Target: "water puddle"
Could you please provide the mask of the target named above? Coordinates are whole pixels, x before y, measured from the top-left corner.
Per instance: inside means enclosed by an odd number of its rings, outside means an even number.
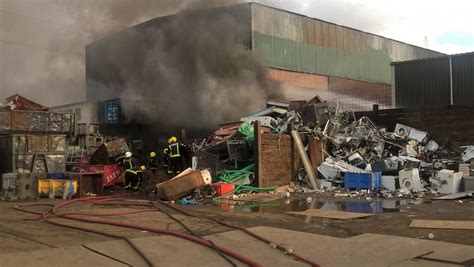
[[[242,202],[234,201],[217,203],[216,206],[223,210],[231,212],[247,212],[270,213],[279,213],[304,211],[308,209],[319,209],[337,211],[342,211],[363,213],[378,214],[392,212],[400,212],[400,207],[412,204],[419,204],[423,203],[423,200],[406,199],[400,200],[382,199],[384,200],[353,200],[349,199],[339,200],[327,200],[314,198],[309,201],[306,199],[280,199],[275,201],[263,203],[261,202]]]

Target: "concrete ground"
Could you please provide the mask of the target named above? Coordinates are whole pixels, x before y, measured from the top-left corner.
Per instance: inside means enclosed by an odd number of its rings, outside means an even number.
[[[344,209],[346,200],[312,196],[312,201],[307,201],[307,195],[298,199],[284,200],[277,198],[269,202],[263,198],[261,202],[222,203],[213,205],[185,206],[180,207],[194,214],[220,219],[232,224],[255,229],[270,239],[283,244],[287,243],[323,266],[345,266],[352,261],[352,266],[367,266],[369,256],[374,259],[373,266],[449,266],[455,263],[474,264],[470,261],[474,256],[474,231],[462,230],[418,229],[408,228],[412,219],[474,220],[474,202],[469,200],[457,201],[436,201],[389,203],[382,213],[362,219],[338,220],[313,217],[298,216],[285,213],[289,211],[301,211],[310,208],[329,208]],[[37,220],[37,216],[16,211],[12,207],[23,203],[0,202],[0,258],[1,266],[60,266],[59,262],[51,261],[54,255],[70,254],[74,251],[74,257],[64,259],[70,264],[78,258],[88,258],[82,264],[94,266],[117,266],[118,262],[107,258],[90,250],[100,251],[104,248],[115,248],[101,252],[106,255],[121,256],[126,264],[141,266],[145,264],[134,256],[123,256],[134,253],[123,242],[104,236],[52,225],[42,220]],[[55,220],[133,239],[153,258],[159,256],[164,260],[158,266],[178,266],[189,265],[189,260],[195,258],[198,251],[208,251],[198,261],[194,261],[194,266],[225,266],[226,262],[213,251],[176,238],[159,236],[151,233],[128,229],[94,224],[74,222],[56,218]],[[173,215],[199,236],[206,236],[220,244],[237,247],[236,250],[260,260],[269,258],[274,260],[263,261],[265,266],[298,266],[302,263],[277,255],[268,246],[241,233],[207,220],[189,217],[173,213]],[[107,219],[166,229],[171,229],[186,232],[183,227],[164,213],[155,211],[133,215],[106,217]],[[102,206],[87,204],[78,204],[66,211],[75,211],[101,213],[124,211],[137,208]],[[61,203],[62,200],[43,199],[33,203]],[[440,259],[425,259],[422,255],[437,255],[444,253]],[[406,247],[401,250],[387,250],[396,247]],[[431,233],[435,235],[431,241],[427,236]],[[251,253],[258,249],[261,253]],[[166,257],[169,254],[178,258]]]
[[[380,200],[384,203],[389,201],[388,208],[383,208],[382,213],[362,219],[350,220],[337,220],[322,218],[296,216],[285,212],[292,211],[302,211],[312,208],[337,208],[344,211],[344,203],[366,203],[364,200],[324,197],[312,197],[311,203],[307,203],[306,196],[298,199],[289,201],[280,200],[253,205],[252,204],[230,205],[221,204],[217,206],[200,206],[191,208],[205,214],[215,216],[226,221],[242,224],[247,227],[251,227],[264,225],[297,231],[301,231],[337,237],[348,237],[368,233],[392,235],[422,239],[427,239],[430,233],[434,233],[434,240],[470,245],[474,245],[474,231],[462,230],[428,229],[420,229],[408,228],[413,219],[446,220],[465,220],[474,221],[474,200],[433,201],[428,199],[424,200]]]

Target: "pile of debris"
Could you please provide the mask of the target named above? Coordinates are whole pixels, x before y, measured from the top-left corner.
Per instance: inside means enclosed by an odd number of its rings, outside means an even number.
[[[430,138],[427,132],[398,123],[392,132],[383,127],[379,127],[367,117],[357,118],[353,111],[344,111],[339,107],[331,107],[317,96],[308,101],[295,101],[287,103],[267,102],[267,109],[241,119],[241,121],[222,125],[208,138],[193,144],[193,170],[201,170],[208,169],[213,181],[208,180],[194,193],[202,199],[204,195],[212,199],[226,197],[235,199],[237,194],[274,190],[282,184],[276,183],[268,187],[259,187],[259,178],[254,169],[257,161],[253,156],[258,154],[254,131],[255,123],[259,124],[262,133],[290,136],[294,143],[292,163],[295,175],[291,180],[302,192],[332,192],[334,196],[349,197],[353,196],[396,197],[418,198],[426,194],[454,194],[461,190],[473,190],[471,172],[472,166],[464,163],[474,158],[474,147],[464,147],[465,151],[462,155],[449,143],[441,145]],[[319,157],[322,159],[316,163],[310,159],[310,139],[318,141],[322,146]],[[187,195],[191,194],[188,189]]]
[[[325,138],[329,141],[326,150],[328,157],[318,168],[319,172],[330,183],[326,183],[328,189],[343,186],[347,190],[354,189],[377,190],[385,197],[404,196],[419,197],[426,193],[439,194],[453,194],[459,191],[462,178],[469,179],[471,165],[460,163],[460,156],[456,157],[454,152],[447,146],[442,147],[435,141],[430,139],[427,132],[398,123],[392,133],[385,128],[378,128],[369,118],[365,117],[355,120],[355,116],[346,113],[336,114],[331,116],[324,129],[320,138]],[[462,162],[469,162],[472,158],[465,156]]]

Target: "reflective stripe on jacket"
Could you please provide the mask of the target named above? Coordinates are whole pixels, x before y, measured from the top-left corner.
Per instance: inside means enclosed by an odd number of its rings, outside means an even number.
[[[128,158],[124,160],[124,165],[126,169],[126,172],[130,173],[137,174],[141,172],[143,172],[137,167],[139,166],[134,166],[134,165],[131,158]]]
[[[180,154],[179,143],[173,143],[169,145],[169,151],[170,149],[169,156],[170,158],[174,158],[182,156]]]

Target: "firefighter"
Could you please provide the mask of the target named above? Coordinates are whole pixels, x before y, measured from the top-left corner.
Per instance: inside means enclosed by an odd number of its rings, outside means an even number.
[[[132,153],[130,152],[126,152],[123,160],[123,164],[126,170],[125,181],[125,188],[127,189],[131,188],[136,189],[139,187],[143,170],[138,165],[138,164],[137,160],[132,157]]]
[[[156,152],[150,152],[148,160],[148,166],[151,172],[154,173],[158,170],[158,163],[157,156]]]
[[[173,136],[173,137],[169,138],[168,142],[169,146],[168,145],[169,153],[169,165],[167,173],[172,175],[172,173],[177,174],[181,173],[183,166],[182,157],[181,153],[183,149],[183,145],[178,142],[177,138]]]
[[[141,167],[140,165],[140,169],[137,176],[138,178],[138,180],[136,184],[133,188],[134,190],[138,190],[140,187],[143,181],[143,176],[146,170],[146,168],[143,164]]]
[[[169,148],[164,148],[163,151],[163,159],[162,164],[163,170],[166,170],[167,171],[169,167]]]

